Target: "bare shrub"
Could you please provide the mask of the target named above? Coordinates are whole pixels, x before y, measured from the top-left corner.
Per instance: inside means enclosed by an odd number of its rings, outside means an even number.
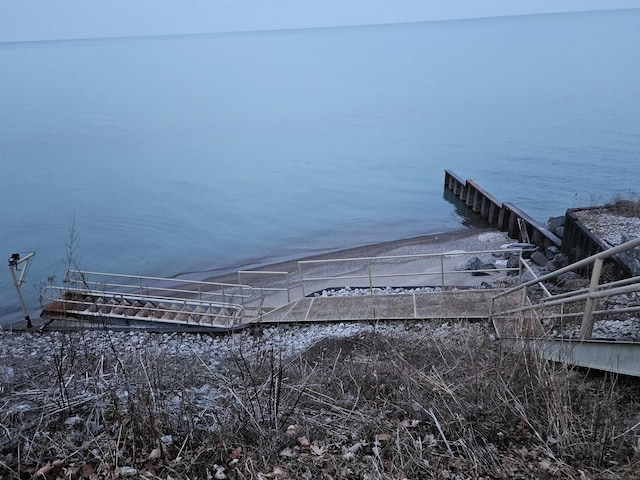
[[[108,332],[83,338],[84,333],[50,335],[52,364],[14,362],[14,380],[0,391],[0,478],[29,478],[41,471],[40,478],[122,478],[128,475],[152,478],[222,478],[239,479],[292,478],[356,479],[603,478],[632,478],[640,473],[639,400],[637,381],[578,370],[539,359],[533,351],[505,352],[489,338],[485,325],[462,322],[432,327],[410,322],[388,334],[376,325],[356,336],[322,339],[300,354],[288,357],[277,343],[264,341],[260,331],[239,338],[223,363],[180,346],[183,336],[172,337],[175,350],[154,345],[153,335],[127,343]]]
[[[621,195],[616,195],[606,205],[610,210],[619,215],[630,217],[640,217],[640,199],[638,199],[636,195],[631,195],[626,197]]]

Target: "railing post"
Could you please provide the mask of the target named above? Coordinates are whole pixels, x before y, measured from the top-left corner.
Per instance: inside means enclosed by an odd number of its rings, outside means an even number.
[[[298,261],[298,265],[300,281],[302,295],[303,299],[306,295],[305,296],[304,282],[303,278],[302,273],[301,263],[299,262]]]
[[[522,250],[520,250],[519,253],[519,260],[518,265],[519,271],[518,273],[519,277],[519,281],[521,285],[523,282],[523,269],[524,259],[522,254]]]
[[[522,290],[521,300],[520,311],[519,316],[520,314],[520,320],[522,320],[522,324],[524,327],[524,309],[526,305],[527,301],[527,287],[523,287]]]
[[[24,277],[25,277],[29,267],[31,258],[35,255],[35,252],[20,260],[20,254],[13,254],[9,259],[8,264],[10,272],[17,295],[22,308],[27,329],[33,327],[21,290],[21,287],[24,282]],[[15,272],[18,268],[18,263],[26,262],[23,267],[23,271],[18,279]]]
[[[290,303],[291,301],[291,294],[290,281],[289,274],[287,271],[285,274],[285,282],[287,286],[287,303]]]
[[[580,332],[580,340],[591,338],[594,323],[593,314],[593,310],[597,299],[592,297],[592,293],[594,293],[598,287],[604,261],[602,258],[595,258],[588,294],[589,295],[586,301]]]
[[[443,291],[445,288],[445,283],[444,264],[444,255],[440,255],[441,276],[441,287]]]
[[[493,321],[493,317],[494,305],[496,297],[494,295],[491,299],[489,309],[489,322],[491,322]]]
[[[373,294],[372,280],[371,267],[371,260],[369,259],[367,259],[368,269],[369,282],[370,290],[370,294]]]

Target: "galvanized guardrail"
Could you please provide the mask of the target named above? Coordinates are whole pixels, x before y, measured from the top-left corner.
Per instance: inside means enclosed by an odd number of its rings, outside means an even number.
[[[372,295],[375,289],[396,288],[439,287],[443,290],[450,288],[476,288],[485,280],[498,280],[499,276],[512,275],[515,282],[521,281],[524,262],[519,261],[516,268],[502,265],[461,270],[459,266],[461,258],[484,257],[483,262],[490,263],[489,258],[504,257],[505,251],[522,258],[522,249],[472,251],[454,251],[440,253],[306,260],[297,262],[297,272],[258,270],[238,271],[238,284],[200,281],[74,270],[69,271],[63,287],[46,287],[45,299],[63,304],[63,310],[84,315],[115,313],[121,316],[158,318],[171,321],[178,318],[172,314],[178,306],[186,319],[196,318],[201,323],[204,318],[216,319],[221,316],[220,311],[226,309],[235,317],[246,312],[251,317],[258,316],[324,289],[351,287],[365,289]],[[92,296],[88,306],[86,296]],[[120,304],[126,301],[125,310]]]
[[[72,269],[68,271],[64,281],[65,286],[60,288],[81,290],[85,289],[94,291],[111,290],[121,293],[125,293],[158,297],[183,298],[196,298],[202,300],[210,300],[220,302],[232,301],[241,302],[252,297],[253,291],[251,287],[247,285],[201,281],[195,281],[176,278],[165,278],[159,277],[84,271]]]
[[[191,326],[195,325],[208,328],[230,328],[240,323],[245,313],[243,302],[248,301],[253,297],[253,291],[250,286],[211,282],[185,282],[185,280],[155,277],[70,270],[65,280],[65,287],[49,286],[44,289],[43,296],[52,303],[43,309],[43,316],[51,317],[68,316],[111,318],[118,320],[130,320],[150,322],[157,324],[177,324]]]
[[[640,247],[640,238],[638,238],[596,254],[563,268],[539,277],[534,274],[534,279],[500,293],[492,298],[490,318],[495,324],[495,319],[506,318],[518,318],[522,319],[525,314],[535,315],[537,321],[548,319],[581,318],[580,333],[580,340],[592,338],[594,321],[595,316],[640,312],[640,305],[629,305],[618,308],[598,308],[598,301],[615,295],[627,295],[631,293],[640,292],[640,276],[605,283],[601,284],[602,268],[605,260],[623,252]],[[544,283],[556,279],[562,274],[591,266],[591,276],[588,287],[569,291],[558,294],[552,294]],[[518,307],[498,310],[497,306],[501,298],[516,292],[522,292],[522,304]],[[543,296],[536,303],[532,303],[527,293],[527,289],[535,285],[540,285]]]
[[[455,268],[462,258],[485,255],[493,258],[505,255],[506,249],[491,250],[466,252],[458,251],[440,253],[321,259],[317,260],[305,260],[297,262],[298,270],[294,272],[250,270],[238,272],[239,283],[251,284],[252,290],[261,292],[263,297],[268,294],[279,295],[289,302],[326,288],[342,288],[347,287],[368,289],[371,294],[375,288],[398,287],[417,287],[432,286],[444,288],[453,287],[475,287],[483,280],[482,274],[513,274],[516,280],[521,282],[524,262],[520,261],[518,267],[498,267],[489,269],[461,270]],[[523,252],[519,249],[511,249],[507,251],[521,258]],[[479,276],[471,276],[472,272]]]

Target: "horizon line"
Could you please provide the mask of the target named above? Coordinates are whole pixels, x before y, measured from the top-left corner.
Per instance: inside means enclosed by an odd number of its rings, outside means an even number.
[[[28,40],[0,40],[0,45],[9,45],[45,43],[114,40],[147,39],[157,39],[173,37],[196,37],[201,36],[254,34],[280,32],[293,32],[300,31],[357,28],[369,28],[387,26],[414,25],[436,23],[448,23],[505,18],[582,14],[589,14],[640,10],[640,6],[630,8],[610,8],[587,10],[573,10],[557,12],[538,12],[514,14],[492,15],[469,17],[457,17],[426,20],[391,22],[372,23],[312,26],[269,28],[234,30],[223,30],[203,32],[174,33],[140,34],[87,37],[74,37],[48,38]]]

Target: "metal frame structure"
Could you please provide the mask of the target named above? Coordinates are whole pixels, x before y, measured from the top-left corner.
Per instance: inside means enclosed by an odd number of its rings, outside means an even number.
[[[640,293],[640,276],[600,284],[604,261],[620,253],[640,247],[640,238],[599,253],[561,269],[495,295],[491,300],[490,317],[504,347],[513,351],[532,350],[547,360],[626,375],[640,376],[640,341],[598,340],[592,339],[594,318],[598,316],[611,316],[640,312],[640,305],[628,305],[618,308],[598,308],[598,302],[607,297]],[[543,283],[556,278],[564,273],[592,265],[592,272],[588,287],[553,295]],[[579,339],[556,337],[544,333],[542,323],[545,319],[564,322],[568,318],[581,319]],[[527,289],[538,284],[543,297],[534,303],[527,294]],[[508,302],[500,301],[507,295],[521,296],[521,305],[515,309]],[[500,302],[508,307],[499,311],[495,309]]]
[[[490,319],[495,322],[497,318],[522,317],[527,314],[535,315],[538,321],[548,318],[582,317],[580,332],[580,340],[586,340],[591,338],[594,324],[594,316],[615,313],[631,313],[640,312],[640,305],[614,309],[596,309],[597,301],[610,296],[640,292],[640,276],[600,284],[603,264],[606,259],[635,248],[640,247],[640,237],[596,254],[563,268],[539,277],[525,264],[526,268],[534,275],[534,279],[500,293],[492,298]],[[551,293],[544,283],[558,278],[562,274],[586,267],[593,265],[592,272],[588,287],[555,295]],[[516,292],[522,292],[522,304],[516,308],[511,308],[501,311],[496,311],[496,304],[499,299]],[[544,296],[536,303],[531,303],[527,294],[527,289],[535,285],[540,286]],[[585,301],[585,306],[577,312],[565,312],[567,305]],[[560,307],[553,309],[549,307]]]
[[[451,259],[488,254],[505,254],[505,249],[468,252],[449,252],[430,254],[420,254],[333,259],[298,261],[299,278],[303,297],[306,292],[305,283],[341,280],[358,281],[363,279],[366,283],[365,287],[372,293],[374,288],[388,286],[395,279],[413,279],[416,285],[427,286],[436,286],[416,279],[438,277],[437,285],[444,289],[453,275],[469,274],[469,270],[462,271],[450,268]],[[384,266],[385,262],[400,264],[408,264],[421,261],[427,264],[432,263],[431,268],[424,268],[419,271],[405,271],[376,273],[376,267]],[[304,268],[334,265],[341,265],[343,270],[350,273],[327,276],[305,276]],[[520,282],[522,278],[522,249],[512,249],[508,251],[519,257],[519,268],[498,268],[487,270],[473,270],[473,272],[489,274],[494,273],[515,273]],[[408,286],[401,281],[399,286]],[[382,278],[385,282],[379,282]]]
[[[16,292],[24,314],[24,320],[25,318],[27,328],[31,328],[32,326],[31,320],[21,291],[21,287],[25,280],[31,261],[35,255],[35,252],[32,252],[21,258],[19,253],[12,254],[8,260],[8,266]],[[16,276],[16,272],[20,271],[18,266],[23,265],[19,278]]]
[[[243,303],[254,296],[252,288],[245,285],[201,281],[197,282],[166,278],[70,270],[67,275],[64,287],[49,286],[44,289],[43,297],[52,302],[51,308],[44,310],[54,317],[53,312],[58,312],[63,316],[109,318],[122,321],[139,321],[218,329],[231,329],[239,326],[245,314]]]
[[[504,254],[505,249],[470,252],[455,251],[442,253],[332,259],[298,261],[298,274],[279,271],[257,270],[238,271],[238,284],[119,274],[74,270],[68,272],[63,287],[48,286],[42,294],[51,303],[43,312],[46,317],[67,317],[110,318],[119,321],[138,321],[207,326],[214,328],[234,326],[262,317],[268,312],[305,297],[309,287],[319,289],[342,287],[345,283],[357,288],[359,282],[366,283],[370,293],[376,288],[392,286],[406,287],[410,284],[417,286],[440,286],[445,291],[448,282],[453,282],[451,288],[464,287],[462,279],[471,277],[469,273],[517,274],[521,278],[523,268],[502,268],[469,271],[454,269],[453,265],[459,257]],[[522,256],[521,249],[511,249],[511,254]],[[428,279],[435,277],[439,279],[432,285]]]

